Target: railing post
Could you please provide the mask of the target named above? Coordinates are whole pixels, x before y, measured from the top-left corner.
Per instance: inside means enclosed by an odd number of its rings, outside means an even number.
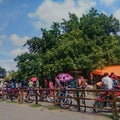
[[[83,97],[82,95],[83,99],[82,97],[82,103],[83,103],[85,108],[84,111],[85,113],[86,111],[86,103],[85,99],[86,95],[86,91],[84,87],[82,90],[84,91],[82,91],[83,93]]]
[[[20,98],[20,103],[23,103],[24,95],[24,90],[22,89],[20,89],[20,94],[19,92],[20,96],[19,94]]]
[[[56,102],[56,89],[53,89],[53,103],[55,106]]]
[[[115,91],[112,91],[112,99],[113,101],[112,106],[113,118],[115,120],[119,120],[119,117],[117,113],[117,109],[116,100]]]
[[[76,89],[77,102],[77,107],[78,113],[80,110],[80,102],[79,93],[79,89]]]
[[[11,88],[10,92],[10,96],[9,94],[10,97],[10,100],[13,101],[13,89],[15,88]]]
[[[37,89],[35,89],[35,92],[36,104],[38,104],[38,98]]]
[[[0,90],[2,91],[2,98],[4,101],[5,94],[5,90],[4,89]]]
[[[20,89],[18,89],[18,101],[20,104],[20,96],[21,94]]]

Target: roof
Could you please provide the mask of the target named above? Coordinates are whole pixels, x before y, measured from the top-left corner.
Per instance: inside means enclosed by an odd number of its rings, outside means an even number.
[[[120,76],[120,65],[115,65],[113,66],[107,66],[101,69],[97,69],[93,71],[92,70],[92,74],[100,75],[104,75],[105,72],[108,72],[110,75],[112,72],[118,76]]]

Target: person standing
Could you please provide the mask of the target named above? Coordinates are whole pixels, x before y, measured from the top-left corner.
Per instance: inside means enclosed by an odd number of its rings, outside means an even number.
[[[44,78],[44,82],[43,80],[44,86],[43,84],[44,88],[49,88],[49,83],[47,79],[48,78]]]
[[[28,86],[31,90],[33,87],[33,82],[30,80],[29,79]]]
[[[107,72],[105,72],[103,78],[102,77],[102,82],[103,84],[102,89],[106,90],[110,90],[113,89],[113,80],[112,79]],[[101,97],[108,96],[109,96],[110,100],[111,98],[111,92],[107,91],[105,91],[101,96]],[[104,101],[104,106],[107,106],[107,101]]]
[[[113,89],[116,89],[118,87],[119,79],[113,72],[110,74],[110,76],[113,81]]]
[[[105,72],[103,78],[102,79],[103,87],[101,88],[106,89],[113,89],[113,81],[109,76],[107,72]]]
[[[83,76],[79,76],[78,79],[78,87],[80,88],[84,87],[82,88],[86,88],[87,84],[88,85],[84,77]]]
[[[4,82],[0,81],[0,90],[4,89],[3,88],[3,83]]]

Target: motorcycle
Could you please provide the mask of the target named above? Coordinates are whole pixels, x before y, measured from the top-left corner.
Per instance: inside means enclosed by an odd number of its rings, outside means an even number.
[[[106,91],[106,92],[99,94],[93,105],[93,110],[95,113],[100,112],[106,107],[108,107],[112,108],[113,105],[111,100],[113,100],[112,96],[110,92]],[[115,92],[115,94],[117,97],[117,99],[120,99],[120,93],[119,92]],[[117,104],[117,107],[120,111],[120,104]]]

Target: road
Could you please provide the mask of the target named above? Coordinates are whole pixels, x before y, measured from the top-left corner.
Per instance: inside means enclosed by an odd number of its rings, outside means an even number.
[[[112,120],[110,116],[99,115],[92,113],[85,113],[72,111],[66,110],[56,109],[58,110],[50,110],[44,106],[37,108],[30,107],[29,105],[23,104],[11,103],[5,102],[1,101],[3,102],[0,102],[0,120]]]

